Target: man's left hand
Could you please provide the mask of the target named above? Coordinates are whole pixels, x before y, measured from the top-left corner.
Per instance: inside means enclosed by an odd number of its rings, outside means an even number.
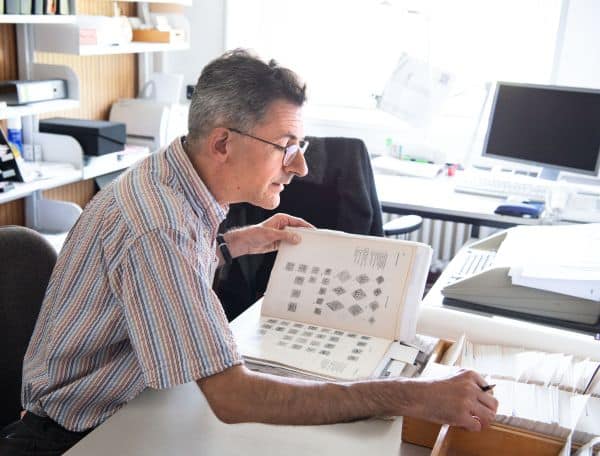
[[[232,230],[224,234],[225,240],[233,257],[249,254],[258,254],[265,253],[277,250],[281,242],[288,242],[293,244],[297,244],[302,241],[299,235],[285,230],[286,227],[295,227],[316,228],[303,219],[280,213],[273,216],[259,224]]]

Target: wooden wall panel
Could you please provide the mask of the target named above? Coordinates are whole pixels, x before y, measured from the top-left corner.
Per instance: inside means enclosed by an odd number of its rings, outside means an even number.
[[[110,105],[119,98],[134,98],[137,94],[137,58],[134,54],[99,56],[77,56],[37,52],[36,57],[36,62],[66,65],[73,69],[79,77],[80,89],[80,107],[64,112],[53,112],[43,117],[50,117],[61,116],[65,117],[95,119],[108,119]]]
[[[95,183],[93,179],[83,181],[70,184],[52,189],[47,190],[43,192],[45,198],[49,199],[67,201],[75,203],[84,208],[87,203],[92,199],[95,193]]]
[[[3,204],[0,204],[0,225],[25,225],[24,204],[24,199],[18,200]]]
[[[77,56],[49,53],[35,53],[35,62],[68,65],[78,74],[80,86],[80,108],[62,112],[53,112],[43,117],[59,116],[95,119],[107,119],[111,104],[119,98],[134,98],[138,91],[137,56],[132,54],[101,56]],[[15,25],[0,24],[0,80],[14,79],[18,76],[15,33]],[[84,207],[94,195],[94,180],[87,180],[43,192],[47,198],[74,202]],[[106,0],[77,0],[77,14],[104,15],[112,16],[113,12],[113,2]],[[9,224],[24,224],[24,202],[20,200],[0,206],[0,225]],[[118,3],[123,15],[132,16],[136,14],[136,3]]]
[[[8,80],[17,78],[18,71],[16,53],[17,53],[15,35],[15,26],[11,24],[0,24],[0,80]]]
[[[76,4],[77,14],[94,15],[100,15],[113,16],[113,6],[115,2],[107,0],[77,0]],[[122,15],[131,16],[136,16],[136,3],[126,2],[120,2],[118,5]]]

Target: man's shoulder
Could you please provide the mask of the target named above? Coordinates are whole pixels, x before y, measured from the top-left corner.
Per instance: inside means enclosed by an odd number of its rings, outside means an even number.
[[[115,203],[119,208],[122,215],[132,231],[138,234],[160,228],[184,226],[184,221],[189,213],[186,201],[180,185],[172,170],[159,153],[147,159],[122,177],[116,182],[113,188]]]

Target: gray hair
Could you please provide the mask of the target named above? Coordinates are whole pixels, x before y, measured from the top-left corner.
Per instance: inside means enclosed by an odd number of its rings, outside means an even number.
[[[294,72],[289,69],[279,66],[273,59],[267,64],[246,50],[236,49],[225,54],[209,63],[203,70],[199,78],[191,100],[188,122],[188,139],[192,141],[205,137],[212,129],[218,126],[236,128],[246,131],[250,130],[263,119],[271,103],[277,100],[283,100],[301,107],[306,99],[306,87]]]

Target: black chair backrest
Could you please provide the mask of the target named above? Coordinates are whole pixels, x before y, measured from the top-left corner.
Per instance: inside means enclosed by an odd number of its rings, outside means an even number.
[[[280,206],[272,212],[247,204],[232,205],[227,218],[221,227],[221,233],[232,227],[258,223],[278,212],[286,213],[303,218],[317,227],[338,230],[358,234],[382,236],[383,232],[380,204],[377,195],[369,155],[365,145],[360,139],[350,138],[321,138],[311,137],[309,147],[305,154],[309,171],[307,177],[294,179],[281,194]],[[243,257],[237,260],[230,266],[222,268],[215,283],[215,290],[223,305],[229,320],[233,319],[256,301],[265,292],[276,253]]]
[[[0,263],[3,267],[0,271],[0,345],[2,349],[0,364],[0,428],[9,423],[18,419],[21,406],[20,400],[23,358],[31,337],[57,255],[50,243],[34,230],[18,226],[1,226],[0,231]]]

